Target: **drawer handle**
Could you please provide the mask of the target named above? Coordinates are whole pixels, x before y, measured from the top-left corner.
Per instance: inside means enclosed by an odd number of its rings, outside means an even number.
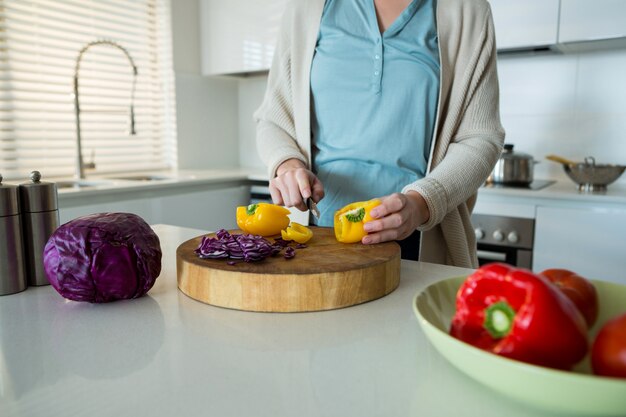
[[[505,253],[495,252],[490,251],[478,250],[477,253],[478,258],[487,260],[496,261],[502,261],[502,262],[506,261],[506,255]]]

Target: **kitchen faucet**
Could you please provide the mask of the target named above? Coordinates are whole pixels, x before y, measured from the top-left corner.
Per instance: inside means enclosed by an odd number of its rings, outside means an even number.
[[[106,45],[114,47],[122,51],[128,59],[133,71],[133,77],[130,101],[130,135],[135,135],[134,99],[136,83],[136,79],[138,72],[133,60],[128,51],[120,45],[110,40],[98,40],[86,44],[80,51],[76,60],[74,74],[74,106],[76,121],[77,157],[76,162],[75,177],[78,179],[85,179],[85,174],[84,172],[85,166],[82,155],[81,136],[80,114],[81,112],[79,100],[79,74],[80,64],[83,54],[91,47],[97,45]],[[90,168],[95,168],[95,163],[88,164]]]

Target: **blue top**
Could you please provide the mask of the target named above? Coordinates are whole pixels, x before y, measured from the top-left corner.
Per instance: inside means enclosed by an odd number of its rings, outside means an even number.
[[[435,14],[435,0],[413,0],[381,36],[373,0],[326,0],[311,70],[313,153],[313,168],[324,185],[326,196],[318,205],[321,215],[318,225],[332,226],[334,212],[346,204],[400,192],[404,186],[425,176],[435,120],[439,88],[439,60]]]

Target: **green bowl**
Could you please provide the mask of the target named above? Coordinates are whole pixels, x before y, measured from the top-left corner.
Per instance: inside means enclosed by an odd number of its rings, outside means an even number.
[[[626,380],[622,379],[595,376],[591,374],[589,355],[571,371],[563,371],[532,365],[502,357],[476,348],[449,335],[448,330],[455,311],[455,302],[457,290],[466,277],[457,277],[434,283],[414,297],[413,307],[419,323],[426,336],[439,352],[457,368],[471,377],[489,387],[512,398],[543,410],[570,415],[593,415],[626,416]],[[589,334],[592,341],[599,329],[607,320],[620,314],[626,312],[626,286],[600,281],[593,281],[598,292],[600,308],[598,320]]]

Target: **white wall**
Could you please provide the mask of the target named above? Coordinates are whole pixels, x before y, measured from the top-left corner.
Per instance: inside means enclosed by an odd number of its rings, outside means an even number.
[[[252,116],[261,103],[265,92],[267,81],[267,76],[262,75],[247,78],[240,80],[239,87],[239,139],[240,143],[239,156],[240,165],[244,167],[259,168],[264,169],[265,167],[258,156],[255,139],[255,125]]]
[[[176,97],[178,156],[178,168],[183,169],[231,168],[239,165],[238,122],[238,80],[223,78],[209,78],[201,76],[200,29],[199,0],[171,0],[174,65],[176,84]]]
[[[516,150],[533,155],[535,159],[541,161],[535,168],[535,177],[539,179],[561,179],[568,181],[560,165],[548,161],[543,158],[551,153],[578,160],[590,155],[596,157],[598,163],[611,163],[626,164],[626,70],[626,49],[619,50],[563,54],[552,54],[500,56],[498,65],[501,91],[501,111],[502,121],[507,133],[506,142],[515,144]],[[262,101],[266,80],[266,76],[240,80],[239,88],[239,139],[241,144],[240,161],[243,166],[259,166],[260,162],[249,151],[254,145],[254,126],[251,115]],[[626,183],[626,174],[617,181]]]
[[[516,149],[530,154],[541,161],[535,168],[535,177],[541,178],[567,179],[560,165],[545,160],[545,156],[551,153],[581,161],[587,156],[594,156],[598,163],[626,164],[626,62],[626,49],[571,54],[500,57],[498,66],[501,91],[501,109],[502,121],[507,133],[506,142],[515,144]],[[618,181],[626,184],[624,174]]]

